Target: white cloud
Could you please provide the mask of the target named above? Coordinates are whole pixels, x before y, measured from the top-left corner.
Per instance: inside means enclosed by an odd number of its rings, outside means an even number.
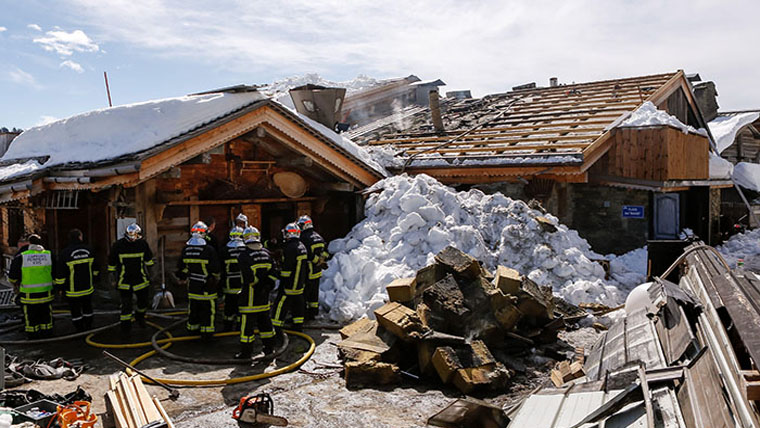
[[[29,24],[28,23],[27,28],[37,31],[42,31],[42,29],[39,25],[35,24]]]
[[[70,56],[75,52],[97,52],[100,48],[94,41],[81,30],[76,30],[69,32],[58,30],[45,32],[46,37],[35,38],[33,41],[41,45],[45,50],[57,53],[62,56]]]
[[[450,85],[446,89],[469,88],[480,95],[509,89],[513,85],[533,81],[546,85],[550,76],[558,76],[561,82],[582,81],[671,71],[682,68],[716,80],[725,107],[751,107],[760,103],[760,89],[752,72],[759,65],[756,56],[747,54],[747,42],[760,39],[760,27],[755,22],[760,10],[760,1],[744,0],[728,3],[705,0],[642,1],[612,0],[604,2],[589,0],[568,0],[560,3],[547,0],[497,0],[474,2],[451,0],[421,0],[413,2],[361,0],[351,2],[296,0],[276,4],[261,0],[236,0],[233,8],[227,4],[215,6],[199,0],[67,0],[83,14],[84,23],[98,33],[98,40],[120,43],[168,58],[178,58],[236,72],[248,69],[252,75],[278,76],[315,71],[337,81],[361,73],[382,77],[416,74],[423,78],[440,77]]]
[[[56,121],[60,119],[58,117],[46,115],[42,115],[38,121],[33,125],[36,126],[42,126]]]
[[[84,70],[82,66],[78,63],[71,60],[64,60],[60,65],[61,68],[68,68],[80,74],[84,72]]]
[[[17,67],[15,67],[7,72],[7,76],[10,81],[17,84],[31,87],[35,89],[40,89],[43,87],[36,80],[34,76],[28,73]]]
[[[0,32],[3,32],[7,31],[7,28],[2,26],[0,26]]]

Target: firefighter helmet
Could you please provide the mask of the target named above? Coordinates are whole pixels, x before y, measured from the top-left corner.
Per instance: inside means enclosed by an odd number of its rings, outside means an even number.
[[[302,231],[305,230],[309,229],[313,227],[313,223],[311,218],[307,215],[302,215],[304,216],[299,217],[297,221],[298,226]]]
[[[141,238],[141,231],[142,233],[140,226],[135,223],[132,223],[126,227],[125,233],[125,237],[130,241],[135,241]]]
[[[244,229],[243,235],[243,239],[246,244],[253,243],[261,243],[261,235],[259,231],[256,227],[250,226]]]
[[[208,231],[208,227],[205,222],[199,221],[192,226],[191,230],[191,234],[200,234],[201,236],[205,236]]]
[[[290,239],[298,239],[300,236],[300,230],[297,224],[295,223],[288,223],[283,231],[283,238],[287,240]]]
[[[244,229],[240,227],[236,226],[230,230],[229,235],[229,239],[231,240],[242,239],[244,231]]]
[[[248,218],[245,214],[241,213],[237,215],[236,219],[235,217],[235,224],[242,223],[245,225],[241,227],[248,227]]]
[[[200,233],[192,233],[191,237],[186,243],[187,245],[196,246],[202,246],[207,244],[207,242],[203,235]]]

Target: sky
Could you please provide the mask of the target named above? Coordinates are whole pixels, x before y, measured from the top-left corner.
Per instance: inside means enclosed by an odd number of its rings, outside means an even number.
[[[424,80],[440,78],[448,84],[443,90],[471,89],[475,96],[504,91],[516,85],[533,81],[545,86],[552,75],[567,83],[661,73],[681,69],[716,82],[721,110],[760,109],[760,89],[756,76],[760,61],[753,48],[760,38],[760,1],[647,0],[481,1],[455,0],[378,1],[374,0],[269,1],[247,0],[0,0],[0,127],[27,128],[108,105],[103,75],[107,71],[114,105],[178,96],[235,84],[261,84],[311,72],[333,81],[349,80],[361,74],[380,79],[415,74]]]

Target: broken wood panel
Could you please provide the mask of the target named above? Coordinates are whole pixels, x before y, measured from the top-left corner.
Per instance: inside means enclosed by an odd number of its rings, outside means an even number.
[[[746,277],[738,273],[732,276],[726,275],[720,280],[715,282],[717,291],[723,301],[735,328],[745,348],[756,364],[760,361],[760,323],[760,292],[758,288],[760,281],[754,278],[750,279],[749,273]]]
[[[729,409],[729,405],[724,398],[721,377],[713,359],[712,354],[709,349],[697,358],[691,367],[686,369],[684,385],[679,389],[677,396],[687,426],[698,428],[709,428],[734,427],[735,425]]]

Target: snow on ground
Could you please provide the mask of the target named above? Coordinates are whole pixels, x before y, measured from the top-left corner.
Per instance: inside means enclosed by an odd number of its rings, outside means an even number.
[[[760,191],[760,164],[743,162],[740,162],[733,167],[733,178],[736,183],[745,188],[755,191]]]
[[[729,240],[716,249],[721,253],[728,263],[731,268],[736,267],[738,259],[746,260],[760,256],[760,229],[756,229],[732,236]]]
[[[707,136],[706,131],[702,129],[698,130],[683,123],[675,117],[662,110],[659,110],[650,100],[643,104],[618,126],[621,127],[639,127],[648,126],[667,125],[679,129],[683,132],[697,134]]]
[[[364,89],[382,84],[383,80],[378,80],[362,74],[351,80],[338,82],[324,79],[319,74],[313,73],[309,73],[301,76],[294,76],[282,79],[271,83],[261,88],[261,92],[275,100],[289,107],[294,107],[289,94],[290,89],[308,84],[318,85],[328,87],[338,87],[347,89],[347,94]]]
[[[708,123],[711,132],[716,142],[718,152],[721,153],[734,142],[737,132],[742,128],[760,118],[760,112],[749,112],[717,117]]]
[[[545,215],[557,228],[556,232],[545,232],[536,219],[541,213],[528,207],[526,203],[497,194],[487,195],[477,189],[459,193],[426,175],[411,177],[403,175],[389,178],[375,184],[366,205],[366,219],[354,227],[345,238],[332,241],[329,246],[330,253],[334,255],[325,272],[320,295],[331,320],[344,321],[369,314],[387,300],[385,286],[394,279],[413,275],[415,271],[433,262],[434,255],[450,244],[481,260],[490,271],[501,265],[514,268],[540,285],[552,286],[555,293],[574,303],[597,302],[609,305],[622,304],[628,290],[643,281],[646,264],[646,251],[642,249],[611,260],[612,279],[606,281],[603,266],[591,260],[605,258],[593,252],[587,242],[552,216]]]
[[[50,156],[44,167],[77,162],[96,162],[146,150],[264,98],[260,93],[255,92],[241,93],[220,93],[163,99],[91,111],[27,130],[15,139],[1,160],[7,160],[46,156]]]

